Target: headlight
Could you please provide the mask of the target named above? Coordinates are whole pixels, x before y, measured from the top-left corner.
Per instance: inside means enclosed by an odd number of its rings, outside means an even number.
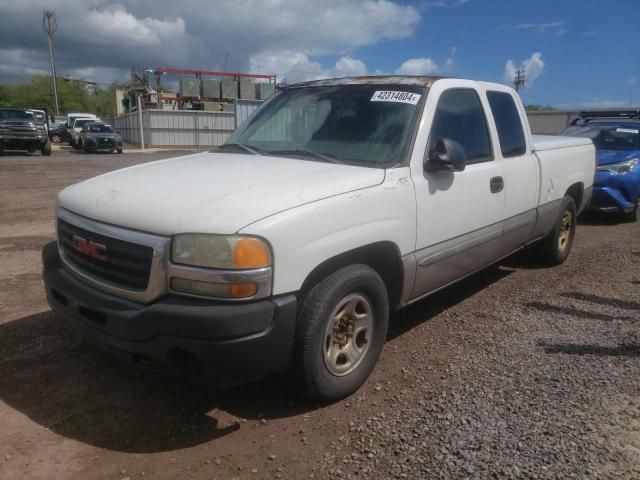
[[[272,268],[272,260],[270,248],[265,241],[254,237],[205,234],[183,234],[173,237],[171,257],[172,263],[169,267],[170,287],[175,292],[194,296],[236,300],[264,298],[271,294]]]
[[[599,171],[608,171],[620,175],[624,175],[630,172],[640,163],[640,159],[636,158],[631,159],[626,161],[612,164],[598,166],[597,169]]]
[[[172,244],[172,261],[176,263],[200,267],[223,269],[246,269],[266,267],[271,266],[271,255],[269,247],[264,241],[254,237],[217,235],[211,234],[182,234],[174,237]]]

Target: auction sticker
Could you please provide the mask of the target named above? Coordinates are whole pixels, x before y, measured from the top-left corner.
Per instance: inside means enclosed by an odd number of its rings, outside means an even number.
[[[415,105],[417,104],[421,97],[421,94],[403,91],[376,91],[371,98],[370,101],[375,102],[392,102],[405,103]]]

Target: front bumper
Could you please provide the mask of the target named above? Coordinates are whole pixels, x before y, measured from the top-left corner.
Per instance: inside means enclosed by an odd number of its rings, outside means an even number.
[[[48,140],[47,134],[27,136],[28,135],[22,135],[6,134],[0,134],[0,143],[5,148],[9,149],[14,148],[18,149],[31,147],[35,148],[39,148],[45,145]]]
[[[91,140],[86,140],[86,145],[89,150],[98,151],[110,151],[120,149],[122,149],[122,143],[117,141],[110,142],[106,142]]]
[[[291,363],[296,313],[296,297],[291,295],[245,304],[231,304],[169,295],[149,305],[145,305],[108,294],[87,285],[77,279],[62,266],[55,241],[43,248],[43,277],[48,302],[52,309],[69,320],[88,341],[119,357],[147,367],[203,380],[216,385],[227,386],[243,383],[285,370]]]
[[[633,211],[637,203],[640,192],[640,168],[636,168],[627,175],[619,175],[609,172],[597,171],[593,189],[593,194],[589,210],[594,211],[617,213],[625,213]]]

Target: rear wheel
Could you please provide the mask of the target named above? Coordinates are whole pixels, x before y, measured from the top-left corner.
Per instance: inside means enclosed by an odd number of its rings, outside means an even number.
[[[338,400],[357,390],[366,380],[375,366],[382,350],[386,336],[389,314],[388,297],[385,283],[374,270],[365,265],[353,265],[341,269],[322,280],[303,296],[299,314],[294,351],[293,376],[303,393],[316,401],[324,403]]]
[[[575,234],[576,220],[577,215],[575,202],[571,196],[565,196],[562,201],[560,212],[553,229],[548,236],[539,242],[537,246],[537,251],[542,261],[546,264],[551,266],[563,263],[569,255],[573,244]]]
[[[61,136],[57,134],[53,134],[51,137],[51,142],[52,142],[56,144],[62,143],[62,138]]]

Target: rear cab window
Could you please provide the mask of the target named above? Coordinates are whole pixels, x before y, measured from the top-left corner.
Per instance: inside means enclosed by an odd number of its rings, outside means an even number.
[[[487,91],[487,97],[497,130],[502,156],[506,158],[524,155],[526,152],[526,144],[524,132],[521,119],[516,105],[512,95],[506,92],[492,91]]]

